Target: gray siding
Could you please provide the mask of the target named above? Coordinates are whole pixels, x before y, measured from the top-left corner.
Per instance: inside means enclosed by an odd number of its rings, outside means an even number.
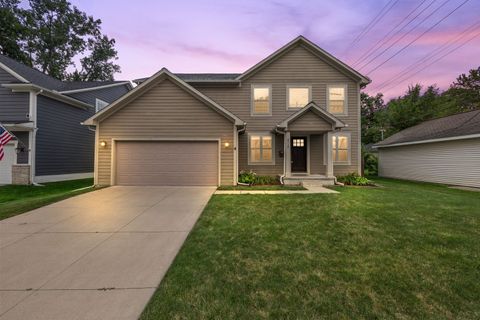
[[[92,105],[95,106],[96,98],[100,99],[106,102],[110,103],[116,100],[122,96],[129,91],[128,87],[125,85],[118,86],[102,89],[100,89],[82,92],[70,94],[67,95]]]
[[[18,146],[18,147],[22,146],[24,147],[24,151],[18,153],[17,156],[17,163],[20,164],[27,164],[28,162],[29,148],[29,132],[23,131],[18,131],[16,132],[11,132],[19,139]]]
[[[480,187],[480,138],[470,139],[403,146],[383,148],[379,148],[379,175],[385,177],[423,181],[446,184]]]
[[[36,137],[37,141],[36,146],[36,170],[35,175],[39,176],[46,175],[52,175],[93,172],[94,158],[94,133],[80,123],[95,113],[93,108],[86,110],[68,105],[58,101],[39,95],[37,103],[37,123],[38,129]]]
[[[21,82],[1,68],[0,69],[0,122],[12,122],[29,121],[27,115],[29,111],[29,93],[14,93],[9,89],[2,87],[1,84],[12,83],[16,83]]]
[[[319,174],[326,175],[326,165],[324,165],[324,135],[310,135],[310,174]]]

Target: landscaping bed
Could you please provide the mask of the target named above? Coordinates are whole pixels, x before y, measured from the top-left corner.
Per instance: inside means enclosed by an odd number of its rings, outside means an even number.
[[[216,190],[229,190],[227,191],[234,190],[307,190],[306,188],[300,185],[282,185],[278,184],[280,185],[256,185],[246,186],[242,185],[232,186],[221,186]]]

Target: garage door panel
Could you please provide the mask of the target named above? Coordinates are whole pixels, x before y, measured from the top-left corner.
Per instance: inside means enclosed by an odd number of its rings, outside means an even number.
[[[116,184],[123,185],[218,185],[218,143],[213,141],[133,141],[123,142],[117,142],[116,149]]]

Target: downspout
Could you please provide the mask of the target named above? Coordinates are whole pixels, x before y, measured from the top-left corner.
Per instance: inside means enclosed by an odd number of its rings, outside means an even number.
[[[240,129],[235,128],[234,146],[235,150],[234,151],[235,155],[234,156],[235,160],[233,161],[237,162],[235,164],[234,176],[235,174],[234,181],[235,185],[239,184],[238,180],[239,172],[239,146],[238,139],[240,134],[245,132],[246,130],[246,124],[245,121]]]
[[[38,90],[40,91],[35,92],[31,91],[31,94],[30,99],[34,98],[34,103],[33,105],[33,101],[30,101],[31,106],[31,110],[30,110],[32,118],[33,118],[33,126],[32,139],[30,147],[31,157],[31,174],[30,172],[31,181],[32,185],[37,186],[44,186],[35,182],[36,159],[36,134],[38,129],[37,122],[37,109],[38,104],[37,100],[37,96],[43,92],[43,89]]]
[[[284,185],[284,180],[286,173],[286,158],[285,151],[286,153],[285,142],[285,132],[281,130],[279,130],[279,126],[277,125],[275,129],[275,132],[280,134],[284,135],[284,148],[283,153],[284,151],[283,162],[283,173],[279,178],[281,184]]]

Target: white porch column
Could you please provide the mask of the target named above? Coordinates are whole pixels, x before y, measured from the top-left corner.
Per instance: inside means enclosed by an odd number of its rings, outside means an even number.
[[[332,132],[328,132],[327,135],[327,152],[326,159],[327,161],[326,176],[329,177],[329,178],[334,176],[333,173],[333,162],[332,153],[333,155],[332,148]]]
[[[290,133],[291,132],[287,131],[284,136],[284,156],[286,164],[285,169],[286,170],[285,175],[286,177],[290,177],[291,175],[291,148],[290,144],[291,138]]]

